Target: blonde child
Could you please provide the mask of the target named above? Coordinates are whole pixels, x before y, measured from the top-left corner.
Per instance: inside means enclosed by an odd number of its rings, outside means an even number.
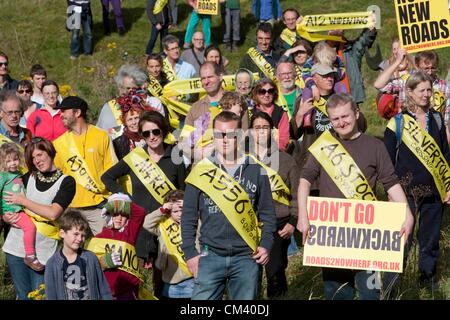
[[[1,203],[1,215],[5,214],[9,212],[14,213],[18,213],[20,217],[16,223],[13,226],[23,230],[24,238],[23,237],[25,252],[25,256],[24,261],[27,266],[38,272],[44,270],[44,265],[37,259],[35,246],[36,232],[36,228],[31,219],[24,211],[22,206],[15,204],[5,199],[5,195],[9,195],[22,192],[24,187],[19,169],[21,152],[15,143],[4,143],[0,148],[0,171],[0,186],[2,198]]]

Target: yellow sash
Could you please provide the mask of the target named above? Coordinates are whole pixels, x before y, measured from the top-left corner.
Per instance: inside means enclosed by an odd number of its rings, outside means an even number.
[[[60,239],[59,232],[59,224],[55,221],[51,221],[40,216],[25,208],[24,207],[24,212],[29,216],[35,226],[36,226],[37,232],[49,238],[56,239],[54,240],[58,240]]]
[[[291,48],[294,43],[295,43],[297,34],[295,33],[297,32],[292,31],[287,28],[285,28],[282,32],[280,36],[283,41],[287,43]]]
[[[218,206],[225,216],[249,247],[255,252],[259,244],[261,237],[261,231],[259,222],[250,202],[248,195],[240,184],[235,181],[231,176],[212,163],[209,159],[205,158],[195,165],[186,180],[186,182],[196,187],[210,197],[214,203]]]
[[[324,131],[320,136],[308,149],[311,153],[325,170],[329,176],[347,199],[370,200],[376,200],[375,194],[372,190],[366,178],[363,173],[355,162],[352,157],[337,139],[328,131]]]
[[[168,0],[156,0],[153,10],[153,14],[155,15],[161,12],[164,8],[168,2]]]
[[[252,47],[248,49],[247,53],[258,68],[263,72],[266,77],[276,82],[277,82],[275,75],[274,69],[266,59],[258,52],[256,48]]]
[[[15,143],[18,148],[20,152],[20,157],[21,163],[25,163],[24,158],[24,149],[21,145],[16,143],[7,137],[1,134],[0,135],[0,146],[4,144],[5,143]],[[28,172],[28,168],[21,165],[19,167],[19,171],[23,174],[27,173]]]
[[[81,156],[77,147],[74,140],[72,132],[67,132],[60,137],[62,141],[60,144],[61,151],[60,155],[64,166],[69,170],[64,172],[69,172],[73,176],[77,183],[90,191],[98,194],[102,194],[105,189],[104,184],[100,181],[96,181],[90,171],[90,170],[85,161]]]
[[[120,106],[116,101],[117,100],[113,99],[109,101],[108,104],[113,114],[116,121],[117,125],[118,126],[122,125],[122,122],[120,118],[121,117],[121,113]]]
[[[160,97],[162,94],[163,88],[160,83],[157,79],[150,75],[149,76],[149,83],[147,89],[154,97]]]
[[[296,83],[297,87],[298,87],[303,90],[305,88],[305,84],[302,75],[303,75],[301,70],[299,66],[295,64],[294,67],[296,74]]]
[[[86,246],[86,249],[96,254],[98,258],[99,258],[108,252],[115,251],[120,253],[122,262],[122,266],[118,267],[118,269],[126,272],[136,277],[141,281],[143,281],[143,276],[139,268],[139,264],[137,254],[134,246],[126,242],[112,239],[103,238],[99,238],[93,237]]]
[[[160,233],[167,248],[171,256],[175,261],[181,270],[187,275],[191,277],[193,276],[189,270],[184,259],[184,253],[181,247],[182,240],[181,237],[181,229],[179,224],[169,217],[165,217],[160,221],[159,225]]]
[[[274,170],[260,161],[253,155],[247,155],[250,157],[257,163],[265,169],[268,174],[271,187],[272,194],[273,200],[274,200],[280,203],[288,206],[290,201],[290,194],[291,196],[290,190],[285,183],[279,174]]]
[[[439,147],[433,138],[424,130],[420,126],[412,117],[403,113],[404,125],[402,132],[402,141],[425,167],[433,177],[436,186],[440,194],[442,201],[445,199],[447,191],[450,190],[450,169],[448,164]],[[395,118],[391,118],[387,127],[396,134],[396,127]]]
[[[443,114],[444,111],[446,106],[446,98],[444,94],[438,90],[434,89],[434,94],[432,100],[433,103],[432,104],[434,109],[440,113]]]
[[[164,202],[164,198],[169,191],[176,189],[164,173],[159,167],[144,150],[142,147],[137,147],[127,155],[123,159],[154,198],[162,205]]]
[[[166,77],[168,80],[170,82],[177,79],[177,78],[176,74],[167,58],[166,57],[163,61],[163,71],[166,76]]]
[[[318,101],[316,100],[313,101],[313,105],[320,111],[328,117],[328,112],[327,114],[326,108],[327,100],[322,97],[320,97],[320,99]]]

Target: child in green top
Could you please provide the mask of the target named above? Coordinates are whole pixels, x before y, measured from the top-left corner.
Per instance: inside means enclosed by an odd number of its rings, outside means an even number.
[[[10,193],[18,193],[22,192],[24,188],[20,171],[19,173],[20,157],[21,154],[19,149],[15,143],[6,143],[0,146],[0,169],[0,189],[2,197],[1,202],[1,214],[12,213],[19,213],[19,220],[12,226],[22,229],[24,234],[24,246],[26,255],[24,259],[25,264],[36,271],[42,271],[44,267],[37,258],[35,248],[36,228],[31,219],[24,211],[22,206],[14,204],[6,200],[4,196]]]

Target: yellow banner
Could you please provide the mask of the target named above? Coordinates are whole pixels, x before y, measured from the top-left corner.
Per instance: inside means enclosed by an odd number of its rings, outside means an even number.
[[[219,13],[219,0],[197,0],[197,10],[198,14],[213,15],[218,15]]]
[[[25,164],[24,155],[24,148],[19,144],[18,144],[11,140],[7,137],[1,134],[0,135],[0,146],[4,144],[5,143],[15,143],[18,148],[20,152],[20,159],[21,163]],[[19,166],[19,171],[23,174],[27,173],[28,172],[28,168],[22,165]]]
[[[167,56],[163,61],[163,71],[166,76],[167,80],[170,82],[177,79],[176,73],[175,72],[172,67],[172,66],[168,60]]]
[[[84,160],[81,156],[77,147],[74,140],[72,132],[67,132],[60,137],[61,141],[60,146],[62,152],[61,152],[60,156],[62,160],[64,166],[69,170],[65,171],[68,172],[73,176],[77,183],[92,192],[98,194],[102,194],[105,189],[104,184],[100,181],[96,181],[90,171],[89,168]]]
[[[163,88],[160,83],[157,79],[150,75],[149,76],[149,83],[147,89],[154,97],[160,97],[162,94]]]
[[[181,229],[179,224],[169,217],[166,217],[161,220],[159,225],[160,233],[167,248],[171,256],[175,261],[181,270],[187,275],[191,277],[193,276],[189,270],[184,259],[184,253],[181,247],[182,242],[181,235]]]
[[[123,159],[154,198],[162,205],[164,202],[164,198],[170,190],[176,190],[176,189],[164,173],[159,167],[144,150],[142,147],[137,147],[127,155]]]
[[[143,281],[143,276],[139,268],[139,264],[137,254],[134,246],[126,242],[112,239],[103,238],[99,238],[93,237],[86,246],[86,250],[91,251],[96,254],[99,259],[102,256],[106,253],[114,251],[120,253],[122,262],[122,266],[118,267],[118,269],[126,272],[136,277],[141,281]]]
[[[450,38],[449,25],[450,17],[448,0],[394,0],[394,4],[396,13],[398,31],[401,47],[405,48],[409,53],[440,48],[450,46]]]
[[[290,194],[291,196],[290,190],[285,183],[279,174],[274,170],[260,161],[253,155],[247,155],[250,157],[257,163],[265,169],[268,175],[271,187],[272,195],[273,200],[285,205],[289,206],[290,200]]]
[[[403,113],[404,125],[402,132],[402,141],[425,167],[433,177],[434,181],[442,199],[443,202],[449,189],[450,191],[450,169],[448,164],[439,147],[433,138],[424,130],[420,126],[412,117]],[[396,134],[396,127],[395,118],[391,118],[387,127]]]
[[[376,200],[375,194],[372,190],[366,178],[351,156],[337,139],[326,129],[320,136],[308,149],[311,153],[325,170],[329,176],[347,199]]]
[[[205,193],[220,209],[242,238],[255,253],[261,238],[261,229],[256,215],[253,209],[248,195],[240,184],[235,181],[231,176],[213,164],[209,159],[205,158],[195,165],[186,180],[186,182],[196,187]]]
[[[305,88],[305,84],[303,78],[303,76],[302,72],[300,68],[297,64],[294,64],[294,68],[296,73],[296,83],[297,87],[298,87],[303,90]]]
[[[348,269],[387,271],[401,273],[403,269],[403,259],[404,241],[400,236],[400,230],[406,216],[406,203],[340,199],[330,198],[308,197],[308,216],[311,227],[311,237],[306,240],[302,265]]]
[[[156,0],[153,10],[153,14],[155,15],[161,12],[167,4],[168,2],[168,0]]]
[[[59,231],[59,224],[55,221],[51,221],[40,216],[25,208],[24,207],[24,212],[28,215],[39,233],[45,236],[56,240],[60,240]]]

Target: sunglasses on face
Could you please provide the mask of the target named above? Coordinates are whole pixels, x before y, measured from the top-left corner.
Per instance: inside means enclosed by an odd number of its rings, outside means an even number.
[[[0,67],[3,66],[7,67],[9,63],[7,62],[0,62]]]
[[[268,93],[268,94],[273,95],[275,93],[275,89],[273,88],[269,88],[271,89],[259,89],[258,92],[259,95],[264,95]]]
[[[294,56],[302,54],[305,54],[308,53],[304,50],[299,50],[293,53]]]
[[[152,133],[154,137],[155,135],[156,137],[161,135],[162,133],[161,129],[154,129],[150,130],[142,131],[141,135],[145,138],[149,138]]]
[[[33,92],[31,89],[29,89],[23,90],[21,89],[16,91],[20,94],[26,93],[29,94]]]
[[[235,132],[223,132],[215,131],[213,134],[215,139],[225,139],[223,138],[227,137],[227,139],[233,139],[237,138],[237,133]]]

